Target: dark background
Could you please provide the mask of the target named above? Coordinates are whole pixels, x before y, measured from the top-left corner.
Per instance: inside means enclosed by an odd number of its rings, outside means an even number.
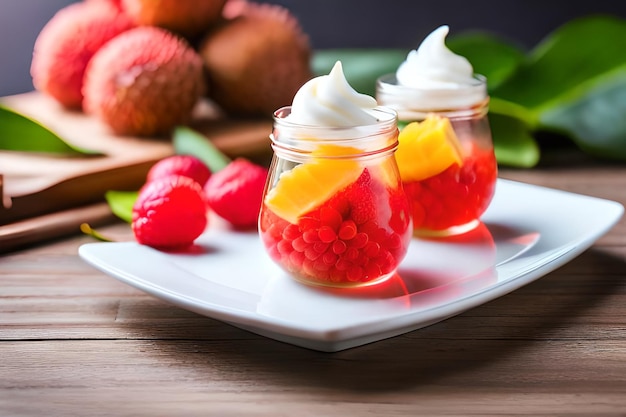
[[[626,0],[589,0],[585,1],[539,0],[427,0],[278,0],[265,2],[280,4],[291,10],[309,36],[313,48],[397,47],[409,50],[415,48],[426,35],[441,24],[449,24],[452,34],[473,30],[487,30],[508,38],[527,49],[533,47],[546,35],[563,23],[573,18],[595,13],[608,13],[626,18]],[[0,96],[30,91],[33,87],[29,73],[32,50],[37,34],[58,9],[74,0],[0,0]]]

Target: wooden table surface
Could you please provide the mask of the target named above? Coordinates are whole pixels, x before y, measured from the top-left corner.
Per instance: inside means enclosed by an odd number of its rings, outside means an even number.
[[[78,246],[92,240],[83,234],[0,256],[0,416],[415,416],[507,416],[511,415],[626,416],[626,219],[622,218],[619,224],[573,261],[519,290],[443,322],[398,337],[335,353],[321,353],[274,341],[170,305],[125,285],[89,266],[77,256]],[[501,177],[619,201],[626,206],[626,165],[591,163],[565,163],[528,170],[502,169]],[[100,230],[105,233],[129,237],[128,225],[113,224]]]

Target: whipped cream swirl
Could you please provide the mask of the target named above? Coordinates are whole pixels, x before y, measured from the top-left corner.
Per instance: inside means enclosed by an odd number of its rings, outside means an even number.
[[[418,88],[454,88],[459,85],[475,83],[473,66],[465,57],[455,54],[446,47],[445,40],[450,28],[445,25],[439,27],[425,38],[418,49],[410,51],[406,59],[399,67],[395,75],[399,84]]]
[[[376,99],[368,95],[359,93],[351,87],[345,77],[341,62],[337,61],[328,75],[324,75],[313,78],[303,85],[296,94],[292,103],[291,113],[287,118],[290,122],[303,125],[329,127],[349,127],[374,124],[377,120],[371,111],[378,106]]]
[[[411,89],[406,98],[413,106],[422,107],[427,107],[433,110],[472,106],[483,101],[487,97],[486,84],[484,78],[476,77],[471,63],[464,57],[454,53],[447,48],[445,41],[450,29],[446,24],[437,28],[425,38],[417,49],[409,52],[405,61],[398,67],[395,76],[398,86]]]

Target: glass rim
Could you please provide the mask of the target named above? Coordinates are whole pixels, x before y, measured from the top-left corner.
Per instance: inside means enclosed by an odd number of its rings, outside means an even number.
[[[388,89],[403,89],[419,91],[437,92],[438,91],[449,91],[452,89],[440,88],[427,88],[410,86],[398,84],[396,74],[394,73],[388,73],[377,77],[376,84],[379,85],[389,86]],[[460,88],[456,89],[456,91],[470,90],[484,88],[486,92],[487,82],[487,77],[481,74],[475,73],[471,78],[476,81],[472,83],[459,84]]]
[[[370,124],[366,124],[351,126],[323,126],[297,123],[288,120],[287,117],[291,112],[292,106],[288,105],[280,108],[273,112],[273,120],[276,126],[289,129],[303,129],[314,132],[318,131],[345,132],[357,130],[364,132],[371,128],[372,130],[376,129],[391,130],[397,127],[398,114],[396,110],[388,106],[379,105],[367,111],[374,116],[378,115],[386,117],[376,117],[376,122]]]

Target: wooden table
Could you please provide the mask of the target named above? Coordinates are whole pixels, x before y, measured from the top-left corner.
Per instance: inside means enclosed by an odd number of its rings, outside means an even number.
[[[582,255],[554,272],[506,296],[435,325],[391,339],[332,354],[316,352],[277,342],[172,306],[121,283],[90,267],[77,256],[77,247],[92,240],[86,236],[79,236],[0,256],[0,416],[8,416],[325,416],[492,415],[625,416],[626,408],[626,218]],[[564,163],[530,170],[502,170],[501,177],[597,196],[626,203],[626,164]],[[128,225],[115,224],[102,229],[104,233],[129,237]]]

